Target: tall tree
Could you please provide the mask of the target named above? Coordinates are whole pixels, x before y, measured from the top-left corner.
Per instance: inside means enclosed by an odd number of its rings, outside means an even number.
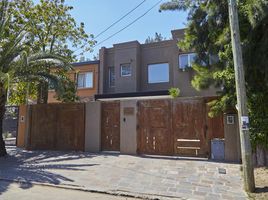
[[[236,102],[234,70],[228,14],[228,0],[205,0],[201,1],[197,0],[171,0],[161,5],[161,10],[181,10],[188,11],[188,22],[184,40],[178,43],[179,47],[185,50],[190,50],[194,49],[198,54],[198,58],[192,68],[196,71],[196,75],[192,81],[192,85],[198,90],[214,85],[219,88],[218,93],[221,99],[210,102],[211,108],[210,116],[214,116],[235,106]],[[268,63],[268,59],[267,54],[268,50],[267,39],[268,7],[268,1],[264,0],[240,0],[238,4],[241,40],[244,54],[248,103],[251,120],[251,124],[252,142],[268,146],[268,111],[267,107],[268,97]]]
[[[165,38],[160,34],[162,33],[158,33],[156,32],[154,37],[150,37],[150,36],[145,40],[145,44],[151,43],[158,42],[165,40]]]
[[[17,4],[14,2],[9,3],[9,0],[1,0],[0,3],[0,156],[3,156],[7,154],[4,141],[2,136],[3,130],[3,120],[5,112],[5,107],[7,100],[7,89],[10,81],[13,81],[17,82],[21,80],[25,79],[33,81],[38,81],[51,80],[56,87],[61,91],[61,85],[62,83],[58,77],[38,70],[35,66],[56,66],[64,66],[68,67],[68,62],[64,60],[61,56],[50,54],[45,53],[33,54],[30,50],[29,46],[32,42],[32,38],[28,35],[24,25],[20,22],[18,17],[17,19]]]
[[[71,62],[75,61],[76,57],[73,55],[74,51],[70,49],[81,49],[82,52],[91,50],[91,46],[94,45],[93,35],[89,35],[85,32],[84,27],[84,23],[77,24],[77,23],[70,13],[73,7],[67,5],[64,0],[40,0],[39,4],[35,4],[30,0],[27,1],[23,1],[20,5],[20,11],[18,15],[23,23],[24,23],[30,36],[33,40],[31,46],[33,53],[40,53],[40,52],[60,55],[64,57]],[[37,103],[47,103],[48,91],[48,82],[44,81],[39,83],[37,87],[38,92],[37,99]],[[51,73],[51,66],[39,66],[39,71],[43,71],[47,73]]]

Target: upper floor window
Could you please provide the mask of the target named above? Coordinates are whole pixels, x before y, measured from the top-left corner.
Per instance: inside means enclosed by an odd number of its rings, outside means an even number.
[[[121,77],[130,76],[131,76],[132,72],[132,70],[130,64],[121,64],[120,68],[121,66]]]
[[[188,67],[191,67],[193,62],[195,61],[197,56],[196,53],[191,53],[187,54],[183,54],[179,55],[179,67],[180,69],[184,69]]]
[[[93,72],[86,72],[84,73],[79,73],[77,79],[77,84],[78,88],[93,88]]]
[[[114,87],[115,85],[115,71],[114,67],[110,67],[108,68],[109,78],[109,87]]]
[[[148,83],[160,83],[169,82],[169,64],[167,63],[162,63],[158,64],[152,64],[148,65]]]

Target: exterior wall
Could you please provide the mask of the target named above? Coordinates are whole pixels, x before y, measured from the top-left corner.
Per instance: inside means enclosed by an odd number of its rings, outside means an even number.
[[[104,82],[106,78],[106,74],[108,70],[105,70],[104,72],[104,66],[107,66],[106,61],[106,53],[107,51],[105,47],[102,47],[99,51],[100,64],[99,65],[99,77],[98,88],[98,92],[99,94],[103,94],[104,92],[105,91],[106,94],[105,88],[104,90],[104,86],[104,85],[108,85]]]
[[[115,81],[116,79],[115,86],[115,93],[134,92],[139,91],[139,88],[137,83],[139,82],[139,78],[138,69],[140,65],[140,61],[138,55],[140,51],[140,45],[136,40],[135,42],[131,42],[122,44],[118,44],[114,45],[115,51],[114,57],[115,57],[114,63],[115,69]],[[132,71],[131,76],[122,77],[121,74],[121,64],[130,64]]]
[[[173,84],[174,76],[173,78],[174,59],[174,55],[177,55],[178,49],[176,45],[176,42],[172,40],[168,41],[166,41],[142,45],[142,49],[141,54],[142,54],[141,75],[141,90],[144,91],[149,91],[166,90],[170,88],[175,84]],[[159,63],[168,63],[169,65],[169,82],[167,83],[155,83],[149,84],[148,81],[148,65],[151,64],[156,64]]]
[[[120,102],[120,121],[121,119],[120,126],[120,152],[126,154],[136,154],[137,152],[137,100],[124,100]]]
[[[100,94],[134,92],[145,92],[152,91],[167,90],[173,87],[178,87],[181,91],[181,96],[185,97],[194,96],[212,96],[216,95],[216,88],[211,88],[207,90],[197,91],[192,87],[191,82],[194,75],[193,69],[187,69],[186,71],[182,71],[178,66],[179,60],[179,54],[189,53],[191,52],[182,52],[177,45],[178,38],[183,38],[183,30],[175,30],[177,31],[172,31],[173,39],[149,44],[141,44],[136,41],[128,42],[119,44],[115,44],[113,48],[107,49],[103,47],[100,51],[100,88],[104,88],[98,92],[100,92]],[[156,83],[148,84],[148,64],[169,63],[169,82],[165,83]],[[132,76],[128,77],[120,77],[120,64],[130,63],[132,68]],[[108,67],[113,66],[115,67],[115,88],[109,88],[109,80]]]
[[[30,128],[31,120],[30,122],[31,114],[31,110],[30,106],[26,105],[21,105],[19,109],[20,110],[19,115],[18,128],[17,143],[17,147],[24,148],[28,149],[29,148],[30,136]]]
[[[97,102],[99,101],[95,102],[90,102],[86,104],[85,119],[85,151],[94,152],[98,152],[100,151],[101,141],[101,102]]]
[[[25,105],[21,105],[19,108],[19,113],[18,124],[18,128],[17,143],[17,147],[23,148],[24,146],[25,148],[25,139],[26,129],[27,113],[27,106]]]
[[[99,85],[100,89],[99,92],[100,94],[107,93],[115,93],[115,87],[109,87],[109,73],[108,68],[111,67],[115,67],[114,60],[114,49],[110,49],[102,48],[100,52],[100,80]]]
[[[241,153],[240,138],[239,134],[238,115],[236,114],[225,114],[224,117],[224,124],[225,142],[225,160],[231,162],[240,162],[241,160]],[[227,124],[227,115],[234,116],[234,124]]]
[[[120,152],[126,154],[137,154],[137,145],[138,141],[137,134],[137,126],[138,122],[137,113],[138,112],[137,103],[140,99],[125,99],[120,101]],[[100,101],[85,103],[85,119],[83,120],[85,124],[84,137],[83,136],[85,151],[94,152],[99,152],[101,149],[101,103]],[[225,160],[231,162],[241,162],[240,138],[239,140],[238,121],[237,114],[224,114],[224,127],[225,149]],[[32,137],[30,132],[31,132],[34,115],[32,111],[33,110],[32,106],[27,106],[23,105],[25,106],[20,106],[19,121],[17,144],[18,147],[23,147],[29,149],[31,148],[31,142]],[[227,124],[227,115],[234,116],[234,124]],[[63,106],[62,110],[64,113],[58,116],[66,116],[66,111],[72,104],[65,106]],[[214,124],[208,124],[211,126],[217,127],[217,121],[210,121]],[[57,123],[60,127],[70,129],[64,125],[60,125],[58,121]],[[51,114],[47,116],[54,115],[50,112],[46,112]],[[73,112],[71,108],[70,112]],[[43,113],[42,111],[37,113]],[[46,120],[48,117],[45,117]]]
[[[99,65],[97,64],[86,64],[80,63],[82,64],[76,63],[78,64],[74,64],[73,69],[75,69],[69,72],[69,76],[72,81],[75,81],[76,74],[80,72],[93,72],[93,88],[78,88],[77,91],[77,96],[79,96],[81,101],[87,101],[93,98],[94,95],[98,93],[98,85],[99,69]],[[60,102],[55,99],[56,94],[54,90],[50,90],[48,93],[48,103],[55,103]]]

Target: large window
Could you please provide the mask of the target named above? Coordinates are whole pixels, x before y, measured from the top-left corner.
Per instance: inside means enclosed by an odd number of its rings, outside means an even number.
[[[180,69],[184,69],[188,67],[191,67],[193,62],[195,61],[197,55],[195,53],[192,53],[188,54],[183,54],[179,55],[179,67]]]
[[[84,73],[79,73],[77,79],[77,84],[78,88],[93,88],[93,72],[86,72]]]
[[[115,71],[114,67],[110,67],[108,68],[109,76],[109,87],[114,87],[115,85]]]
[[[121,67],[121,77],[130,76],[131,76],[132,70],[130,64],[122,64],[120,65]]]
[[[152,64],[148,65],[148,83],[158,83],[169,82],[169,64],[167,63],[163,63],[159,64]]]

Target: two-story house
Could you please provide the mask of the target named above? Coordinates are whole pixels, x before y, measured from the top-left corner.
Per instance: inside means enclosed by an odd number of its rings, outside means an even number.
[[[73,68],[74,69],[69,72],[69,76],[71,80],[75,81],[75,82],[77,86],[77,96],[79,97],[80,101],[85,102],[93,100],[95,94],[98,94],[98,83],[99,73],[98,75],[99,67],[99,61],[84,61],[86,62],[82,62],[72,63]],[[54,90],[49,90],[48,95],[48,103],[54,103],[58,102],[56,98],[56,94]]]
[[[77,86],[77,93],[81,101],[88,101],[93,100],[96,94],[98,99],[105,96],[112,97],[119,97],[140,95],[163,94],[168,94],[168,90],[173,87],[180,89],[180,96],[184,97],[203,96],[216,96],[216,89],[212,87],[206,90],[198,91],[192,87],[191,81],[195,73],[191,66],[196,54],[193,52],[185,52],[180,49],[177,44],[179,40],[183,39],[184,35],[184,29],[180,29],[171,31],[172,35],[172,39],[159,42],[145,44],[141,44],[137,41],[132,41],[123,43],[115,44],[110,48],[102,47],[99,52],[100,57],[100,61],[90,61],[73,63],[74,70],[70,72],[70,78],[76,82]],[[55,91],[50,90],[48,101],[49,103],[58,102],[55,97]]]
[[[178,47],[177,42],[184,37],[184,29],[172,31],[172,39],[159,42],[145,44],[141,44],[137,41],[126,42],[118,44],[114,44],[112,48],[108,48],[102,47],[99,52],[100,57],[99,96],[110,94],[131,93],[144,93],[156,91],[166,91],[172,87],[180,88],[180,96],[214,96],[216,91],[214,87],[207,90],[198,91],[193,88],[191,84],[191,81],[194,75],[194,70],[191,69],[191,64],[196,55],[192,52],[184,52]]]

